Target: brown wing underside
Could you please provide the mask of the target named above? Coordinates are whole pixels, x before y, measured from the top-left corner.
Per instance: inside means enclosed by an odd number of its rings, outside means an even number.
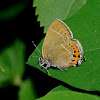
[[[45,57],[48,53],[49,52],[56,46],[62,43],[67,40],[69,40],[73,38],[73,36],[69,28],[67,27],[69,26],[67,26],[61,21],[57,19],[53,21],[50,26],[48,30],[42,47],[42,54],[44,59]]]
[[[76,64],[77,64],[77,61],[81,59],[79,58],[80,52],[79,53],[80,49],[82,54],[83,52],[82,47],[78,40],[73,39],[73,36],[69,28],[61,21],[56,19],[56,20],[53,21],[48,30],[43,44],[42,49],[42,55],[44,60],[56,66],[60,69],[65,70],[67,70],[67,68]]]

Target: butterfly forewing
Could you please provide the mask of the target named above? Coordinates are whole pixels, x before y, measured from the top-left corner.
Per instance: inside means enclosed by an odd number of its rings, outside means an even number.
[[[42,54],[43,58],[47,59],[47,55],[49,51],[50,52],[57,46],[63,43],[64,42],[69,40],[73,38],[73,37],[72,33],[68,27],[68,26],[58,19],[55,19],[51,24],[48,30],[43,44],[42,49]]]

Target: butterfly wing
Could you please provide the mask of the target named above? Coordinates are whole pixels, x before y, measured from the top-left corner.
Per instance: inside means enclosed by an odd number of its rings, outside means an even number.
[[[42,49],[42,55],[44,59],[47,59],[47,54],[53,50],[55,46],[56,46],[60,44],[73,38],[72,32],[70,31],[69,27],[60,20],[59,19],[55,19],[51,24],[48,30],[43,44]]]
[[[57,46],[50,52],[49,52],[47,56],[48,56],[48,61],[51,61],[48,63],[51,63],[56,66],[60,69],[63,70],[67,70],[69,67],[77,65],[77,64],[80,65],[82,61],[83,54],[83,50],[81,45],[78,40],[74,39],[72,40],[71,40],[64,42]]]

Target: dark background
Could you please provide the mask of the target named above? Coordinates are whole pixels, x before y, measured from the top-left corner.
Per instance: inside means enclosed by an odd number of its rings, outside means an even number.
[[[30,0],[27,5],[24,9],[24,10],[19,13],[19,14],[14,17],[10,19],[4,20],[0,20],[0,51],[4,50],[2,49],[9,45],[12,45],[14,41],[17,38],[21,39],[26,45],[26,53],[25,62],[26,62],[28,58],[34,50],[35,48],[32,43],[32,41],[34,41],[36,45],[44,38],[45,34],[43,32],[43,27],[40,27],[40,22],[37,22],[37,17],[39,17],[35,15],[35,8],[32,7],[34,1]],[[44,95],[48,92],[53,88],[59,85],[59,82],[56,80],[48,76],[41,72],[37,69],[33,67],[26,64],[25,65],[25,72],[23,76],[23,80],[29,77],[31,78],[34,84],[35,90],[37,94],[37,97],[40,97]],[[17,100],[18,98],[18,92],[19,88],[15,86],[9,85],[9,86],[4,88],[0,88],[0,99],[6,100],[6,98],[10,99],[11,100]],[[7,9],[8,7],[17,3],[21,1],[14,0],[16,1],[10,1],[12,0],[8,1],[7,1],[2,2],[0,10]],[[6,5],[5,3],[6,2]]]

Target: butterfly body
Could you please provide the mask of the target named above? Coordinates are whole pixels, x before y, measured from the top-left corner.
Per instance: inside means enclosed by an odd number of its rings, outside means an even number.
[[[51,66],[59,68],[61,70],[68,70],[69,67],[73,66],[77,66],[81,65],[81,64],[83,60],[83,49],[79,41],[75,39],[73,39],[73,35],[70,29],[69,28],[65,23],[58,19],[55,19],[51,24],[48,30],[45,38],[44,41],[42,48],[42,57],[38,58],[40,59],[40,66],[44,67],[46,69],[50,67]]]

